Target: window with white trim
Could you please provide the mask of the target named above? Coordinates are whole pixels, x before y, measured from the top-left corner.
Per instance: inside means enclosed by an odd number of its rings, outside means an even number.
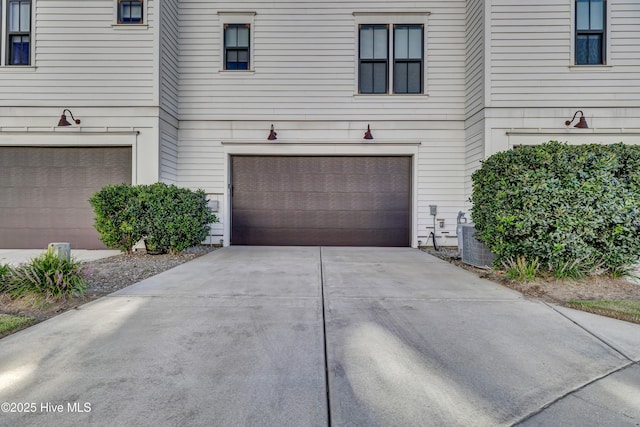
[[[359,92],[367,94],[383,94],[388,92],[388,25],[372,24],[362,24],[359,29]]]
[[[252,11],[218,11],[219,25],[219,43],[220,51],[219,72],[242,75],[247,73],[251,74],[255,71],[254,50],[254,21],[256,13]]]
[[[575,5],[575,65],[602,65],[606,63],[605,52],[606,54],[606,0],[576,0]]]
[[[376,13],[355,13],[357,26],[357,54],[358,58],[357,73],[357,94],[425,94],[425,25],[427,13],[414,15],[401,13],[396,16],[381,16]]]
[[[250,24],[224,24],[224,70],[250,70]]]
[[[4,37],[6,41],[5,56],[5,65],[15,65],[28,66],[31,62],[32,31],[31,30],[31,13],[32,7],[31,0],[7,0],[5,4],[6,6],[6,24]]]
[[[423,50],[424,46],[423,25],[407,25],[394,25],[394,93],[411,94],[423,93]]]
[[[144,24],[145,16],[145,7],[144,0],[117,0],[117,24],[129,25],[132,24]]]

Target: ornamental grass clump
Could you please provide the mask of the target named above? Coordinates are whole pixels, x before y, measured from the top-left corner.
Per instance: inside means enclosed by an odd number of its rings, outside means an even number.
[[[87,272],[80,262],[73,259],[60,258],[51,252],[46,252],[40,256],[18,266],[12,269],[4,281],[4,293],[12,297],[34,296],[38,299],[61,299],[74,296],[82,295],[87,287]]]
[[[516,280],[522,282],[527,282],[532,280],[539,274],[540,265],[537,259],[531,260],[527,260],[524,256],[520,256],[515,259],[517,260],[510,259],[507,261],[502,263],[503,267],[508,278],[512,280]]]
[[[0,264],[0,293],[3,293],[5,289],[5,283],[8,278],[11,271],[11,269],[10,265],[6,264]]]
[[[472,216],[477,231],[476,238],[486,244],[496,256],[496,267],[520,257],[529,260],[536,260],[556,277],[569,277],[578,278],[596,271],[619,275],[638,262],[640,255],[640,147],[622,144],[604,145],[597,144],[573,146],[552,141],[538,146],[522,146],[490,156],[473,175]]]

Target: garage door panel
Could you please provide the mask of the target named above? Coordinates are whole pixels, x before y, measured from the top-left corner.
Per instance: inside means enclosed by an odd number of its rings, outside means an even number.
[[[311,241],[313,246],[354,246],[354,241],[361,241],[364,233],[367,237],[367,246],[406,246],[406,236],[409,232],[409,228],[399,228],[395,230],[363,229],[354,230],[334,229],[310,229],[302,231],[286,228],[288,229],[268,229],[264,230],[250,229],[245,229],[242,233],[238,233],[238,238],[252,242],[251,245],[273,245],[275,241],[284,241],[283,245],[294,246],[309,246]]]
[[[409,246],[410,218],[411,193],[410,189],[411,157],[276,157],[238,156],[232,158],[232,244],[273,245],[336,245]]]
[[[0,248],[45,248],[48,243],[56,241],[70,242],[73,248],[99,249],[104,247],[93,227],[94,215],[88,200],[94,192],[108,184],[131,183],[131,147],[0,147],[0,164],[11,164],[0,172]]]

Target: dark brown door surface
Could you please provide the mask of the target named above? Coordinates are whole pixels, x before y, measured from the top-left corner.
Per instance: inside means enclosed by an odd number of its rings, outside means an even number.
[[[411,157],[320,157],[234,156],[232,160],[232,244],[244,245],[405,246],[410,246],[411,170]]]
[[[93,226],[94,214],[88,200],[94,192],[108,184],[131,183],[132,147],[0,147],[0,248],[33,249],[46,248],[50,242],[70,242],[72,248],[94,249],[105,248]]]

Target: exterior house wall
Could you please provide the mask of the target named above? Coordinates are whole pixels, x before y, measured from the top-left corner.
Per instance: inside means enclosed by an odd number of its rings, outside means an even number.
[[[159,25],[158,36],[158,84],[160,113],[159,122],[159,180],[166,183],[177,184],[178,135],[179,93],[179,37],[180,11],[178,0],[164,0],[159,6],[160,12],[158,16]]]
[[[72,7],[62,0],[33,0],[32,66],[0,66],[0,145],[123,145],[133,147],[132,183],[164,182],[204,189],[222,221],[213,228],[210,242],[230,241],[229,162],[231,155],[403,155],[413,157],[412,195],[412,245],[426,244],[434,219],[446,225],[435,228],[441,245],[455,245],[455,224],[458,211],[468,209],[472,174],[486,156],[522,144],[538,144],[553,139],[575,144],[591,142],[640,144],[640,39],[637,34],[640,10],[635,0],[607,0],[606,66],[574,66],[574,1],[460,0],[415,2],[402,0],[361,2],[304,1],[292,3],[266,1],[146,0],[144,25],[116,25],[116,0],[91,0]],[[425,28],[424,93],[417,95],[358,95],[358,24],[424,23]],[[223,27],[226,22],[251,24],[251,71],[223,70]],[[583,110],[590,128],[581,130],[563,125],[578,110]],[[57,127],[57,121],[66,107],[83,122],[79,126]],[[266,141],[272,123],[278,135],[277,141]],[[375,140],[362,139],[369,125]],[[430,214],[429,205],[438,205],[436,219]]]
[[[466,21],[466,66],[465,70],[466,90],[465,119],[465,173],[464,186],[467,204],[464,206],[469,207],[468,198],[472,190],[471,173],[480,166],[480,161],[484,158],[485,150],[484,144],[485,138],[485,125],[484,121],[485,109],[485,98],[486,76],[485,70],[487,65],[485,43],[486,32],[485,17],[485,0],[471,0],[467,2]]]
[[[178,166],[178,184],[202,189],[220,199],[221,227],[229,237],[228,157],[233,154],[346,155],[411,155],[414,160],[413,193],[413,246],[420,240],[425,244],[433,223],[428,205],[438,205],[438,219],[445,219],[445,228],[436,230],[443,244],[456,244],[445,236],[455,236],[455,217],[464,204],[465,142],[465,1],[425,2],[392,1],[352,2],[305,1],[294,4],[265,1],[210,2],[192,0],[180,2],[180,120]],[[408,22],[425,24],[425,95],[358,95],[357,90],[358,23]],[[222,61],[223,23],[244,21],[252,24],[252,71],[224,71]],[[279,139],[270,144],[267,137],[272,123]],[[369,124],[375,139],[368,143],[362,139]]]
[[[32,60],[30,66],[0,66],[0,145],[55,145],[59,146],[128,145],[133,147],[132,183],[151,183],[159,180],[159,136],[157,34],[157,0],[147,1],[145,25],[115,25],[116,2],[112,0],[93,0],[70,7],[68,2],[57,0],[33,0],[32,15]],[[64,108],[69,109],[82,124],[69,127],[56,127]]]
[[[155,0],[149,1],[147,26],[114,25],[115,2],[111,0],[94,0],[80,3],[82,7],[71,7],[69,3],[61,0],[34,0],[34,21],[32,66],[10,66],[0,67],[0,106],[102,106],[150,106],[157,98],[154,89],[155,51],[154,47],[155,29]]]
[[[626,0],[607,0],[606,64],[593,66],[574,65],[574,1],[559,2],[553,1],[523,2],[512,0],[491,0],[486,7],[491,8],[487,20],[491,33],[487,56],[490,73],[487,77],[486,118],[485,156],[521,144],[537,144],[552,140],[565,141],[571,143],[605,143],[624,142],[630,144],[639,144],[640,118],[640,41],[636,30],[640,22],[640,8],[637,2]],[[583,110],[590,129],[577,129],[565,126],[565,120],[570,120],[577,110]]]

